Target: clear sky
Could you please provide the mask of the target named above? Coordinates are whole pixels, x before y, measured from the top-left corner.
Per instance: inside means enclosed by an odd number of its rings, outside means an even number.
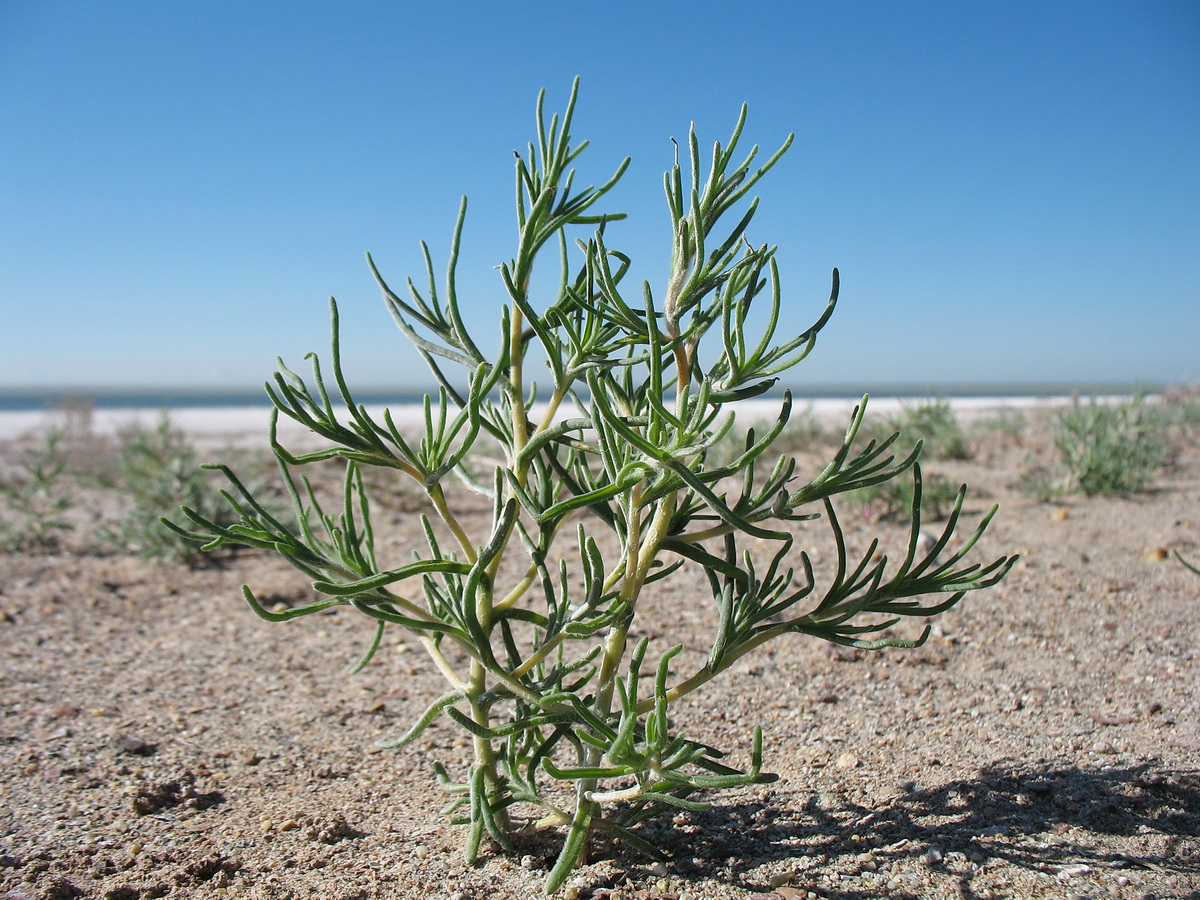
[[[743,100],[751,108],[745,139],[771,151],[792,131],[796,144],[763,185],[751,241],[778,244],[788,330],[801,331],[822,308],[834,265],[842,275],[842,304],[793,384],[1182,382],[1200,379],[1200,4],[1192,0],[981,2],[759,2],[736,9],[728,2],[315,2],[311,0],[0,0],[0,388],[49,384],[255,386],[270,375],[277,354],[298,369],[306,352],[328,350],[327,298],[339,298],[349,378],[360,385],[423,385],[427,378],[385,310],[362,257],[369,250],[393,284],[422,274],[419,240],[427,239],[440,273],[461,194],[471,201],[458,274],[470,321],[490,330],[504,296],[495,265],[514,255],[513,152],[532,139],[536,91],[547,88],[547,111],[563,108],[573,76],[583,77],[574,135],[593,142],[577,164],[584,183],[603,182],[626,154],[634,161],[608,206],[631,215],[607,234],[660,292],[670,246],[661,176],[693,120],[704,147],[727,137]]]

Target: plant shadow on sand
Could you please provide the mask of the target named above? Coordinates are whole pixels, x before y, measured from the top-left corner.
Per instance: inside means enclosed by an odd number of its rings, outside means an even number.
[[[980,770],[978,776],[926,788],[916,787],[876,807],[863,806],[838,795],[827,803],[815,795],[801,808],[787,809],[771,803],[734,803],[693,815],[691,834],[663,835],[662,845],[677,858],[672,865],[689,878],[735,881],[749,890],[770,891],[765,877],[752,871],[769,861],[785,861],[797,869],[796,883],[829,871],[856,871],[856,862],[868,848],[878,866],[920,854],[930,869],[959,880],[961,896],[971,897],[972,860],[998,860],[1017,867],[1054,874],[1079,865],[1095,870],[1149,871],[1160,877],[1200,878],[1200,851],[1184,843],[1200,832],[1200,771],[1157,771],[1152,763],[1112,768],[1023,768],[1014,761],[1003,761]],[[1137,836],[1165,838],[1165,851],[1149,856],[1095,849],[1100,837]],[[821,897],[862,898],[878,896],[878,885],[840,889],[821,885]],[[889,896],[907,898],[921,896],[901,888],[889,891]]]

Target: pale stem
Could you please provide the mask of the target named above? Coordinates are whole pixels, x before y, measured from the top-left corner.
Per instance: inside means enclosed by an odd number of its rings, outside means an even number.
[[[443,676],[454,688],[466,691],[470,685],[462,679],[445,658],[440,648],[431,637],[422,635],[419,639]]]
[[[500,779],[497,770],[497,758],[490,739],[476,735],[473,739],[473,745],[476,762],[483,770],[487,796],[483,799],[488,803],[499,787]],[[490,714],[478,703],[478,699],[487,689],[486,670],[482,664],[473,660],[468,691],[468,700],[471,712],[472,720],[483,728],[490,728]],[[509,820],[506,807],[502,806],[494,812],[498,827],[504,832],[509,832]]]
[[[465,555],[468,562],[474,563],[478,557],[473,543],[446,502],[444,493],[440,485],[435,485],[428,493],[432,502],[440,517],[451,531]]]

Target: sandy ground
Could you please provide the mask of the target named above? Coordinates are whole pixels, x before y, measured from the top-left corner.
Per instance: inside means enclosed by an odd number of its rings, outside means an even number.
[[[977,437],[972,458],[926,468],[971,485],[970,524],[995,501],[1002,507],[976,559],[1019,552],[1023,559],[1000,587],[971,596],[935,621],[934,637],[921,649],[860,653],[801,638],[776,642],[675,711],[678,726],[745,759],[752,725],[766,726],[765,768],[780,775],[778,783],[719,794],[712,809],[655,825],[651,836],[672,855],[664,866],[603,844],[571,883],[575,896],[599,898],[1103,898],[1200,897],[1200,702],[1197,624],[1200,584],[1169,552],[1200,558],[1200,446],[1185,446],[1148,493],[1040,504],[1016,488],[1022,471],[1049,452],[1043,433]],[[311,594],[304,580],[267,555],[244,553],[217,567],[195,569],[96,551],[81,528],[57,553],[0,554],[0,894],[6,900],[188,898],[528,898],[538,895],[556,844],[532,838],[512,857],[489,850],[474,869],[462,864],[460,830],[444,822],[433,762],[460,773],[469,748],[459,731],[440,723],[410,749],[380,752],[376,740],[397,736],[444,686],[415,641],[392,635],[373,663],[356,676],[344,673],[366,647],[371,628],[345,611],[273,626],[254,617],[239,596],[243,581],[274,602],[295,603]],[[705,596],[687,581],[655,586],[640,627],[662,647],[681,641],[701,660],[708,632]],[[861,549],[875,533],[893,544],[903,539],[902,525],[850,512],[848,541]],[[418,520],[405,500],[382,511],[397,553],[419,538]],[[820,574],[831,560],[826,532],[816,525],[802,535]],[[467,496],[471,527],[481,528],[486,507]]]

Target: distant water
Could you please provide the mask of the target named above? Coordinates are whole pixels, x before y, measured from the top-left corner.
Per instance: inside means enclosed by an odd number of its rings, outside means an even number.
[[[251,407],[267,407],[271,404],[264,390],[240,390],[167,387],[114,388],[60,387],[0,388],[0,412],[41,412],[73,409],[173,409]],[[1093,383],[907,384],[863,384],[857,385],[799,385],[791,387],[792,395],[799,400],[858,398],[867,392],[875,397],[912,398],[940,397],[953,398],[993,397],[1056,397],[1133,394],[1140,391],[1154,393],[1161,390],[1161,386],[1123,383]],[[353,392],[355,401],[363,404],[396,406],[422,403],[426,391],[408,388],[392,390],[376,388]],[[772,391],[773,396],[783,394],[781,388]]]
[[[265,390],[240,390],[167,387],[163,388],[141,387],[125,389],[101,388],[56,388],[0,389],[0,412],[38,412],[67,410],[76,408],[105,409],[173,409],[252,407],[267,407],[271,405]],[[402,390],[368,390],[354,393],[356,402],[371,405],[381,404],[396,405],[423,402],[424,391]]]

